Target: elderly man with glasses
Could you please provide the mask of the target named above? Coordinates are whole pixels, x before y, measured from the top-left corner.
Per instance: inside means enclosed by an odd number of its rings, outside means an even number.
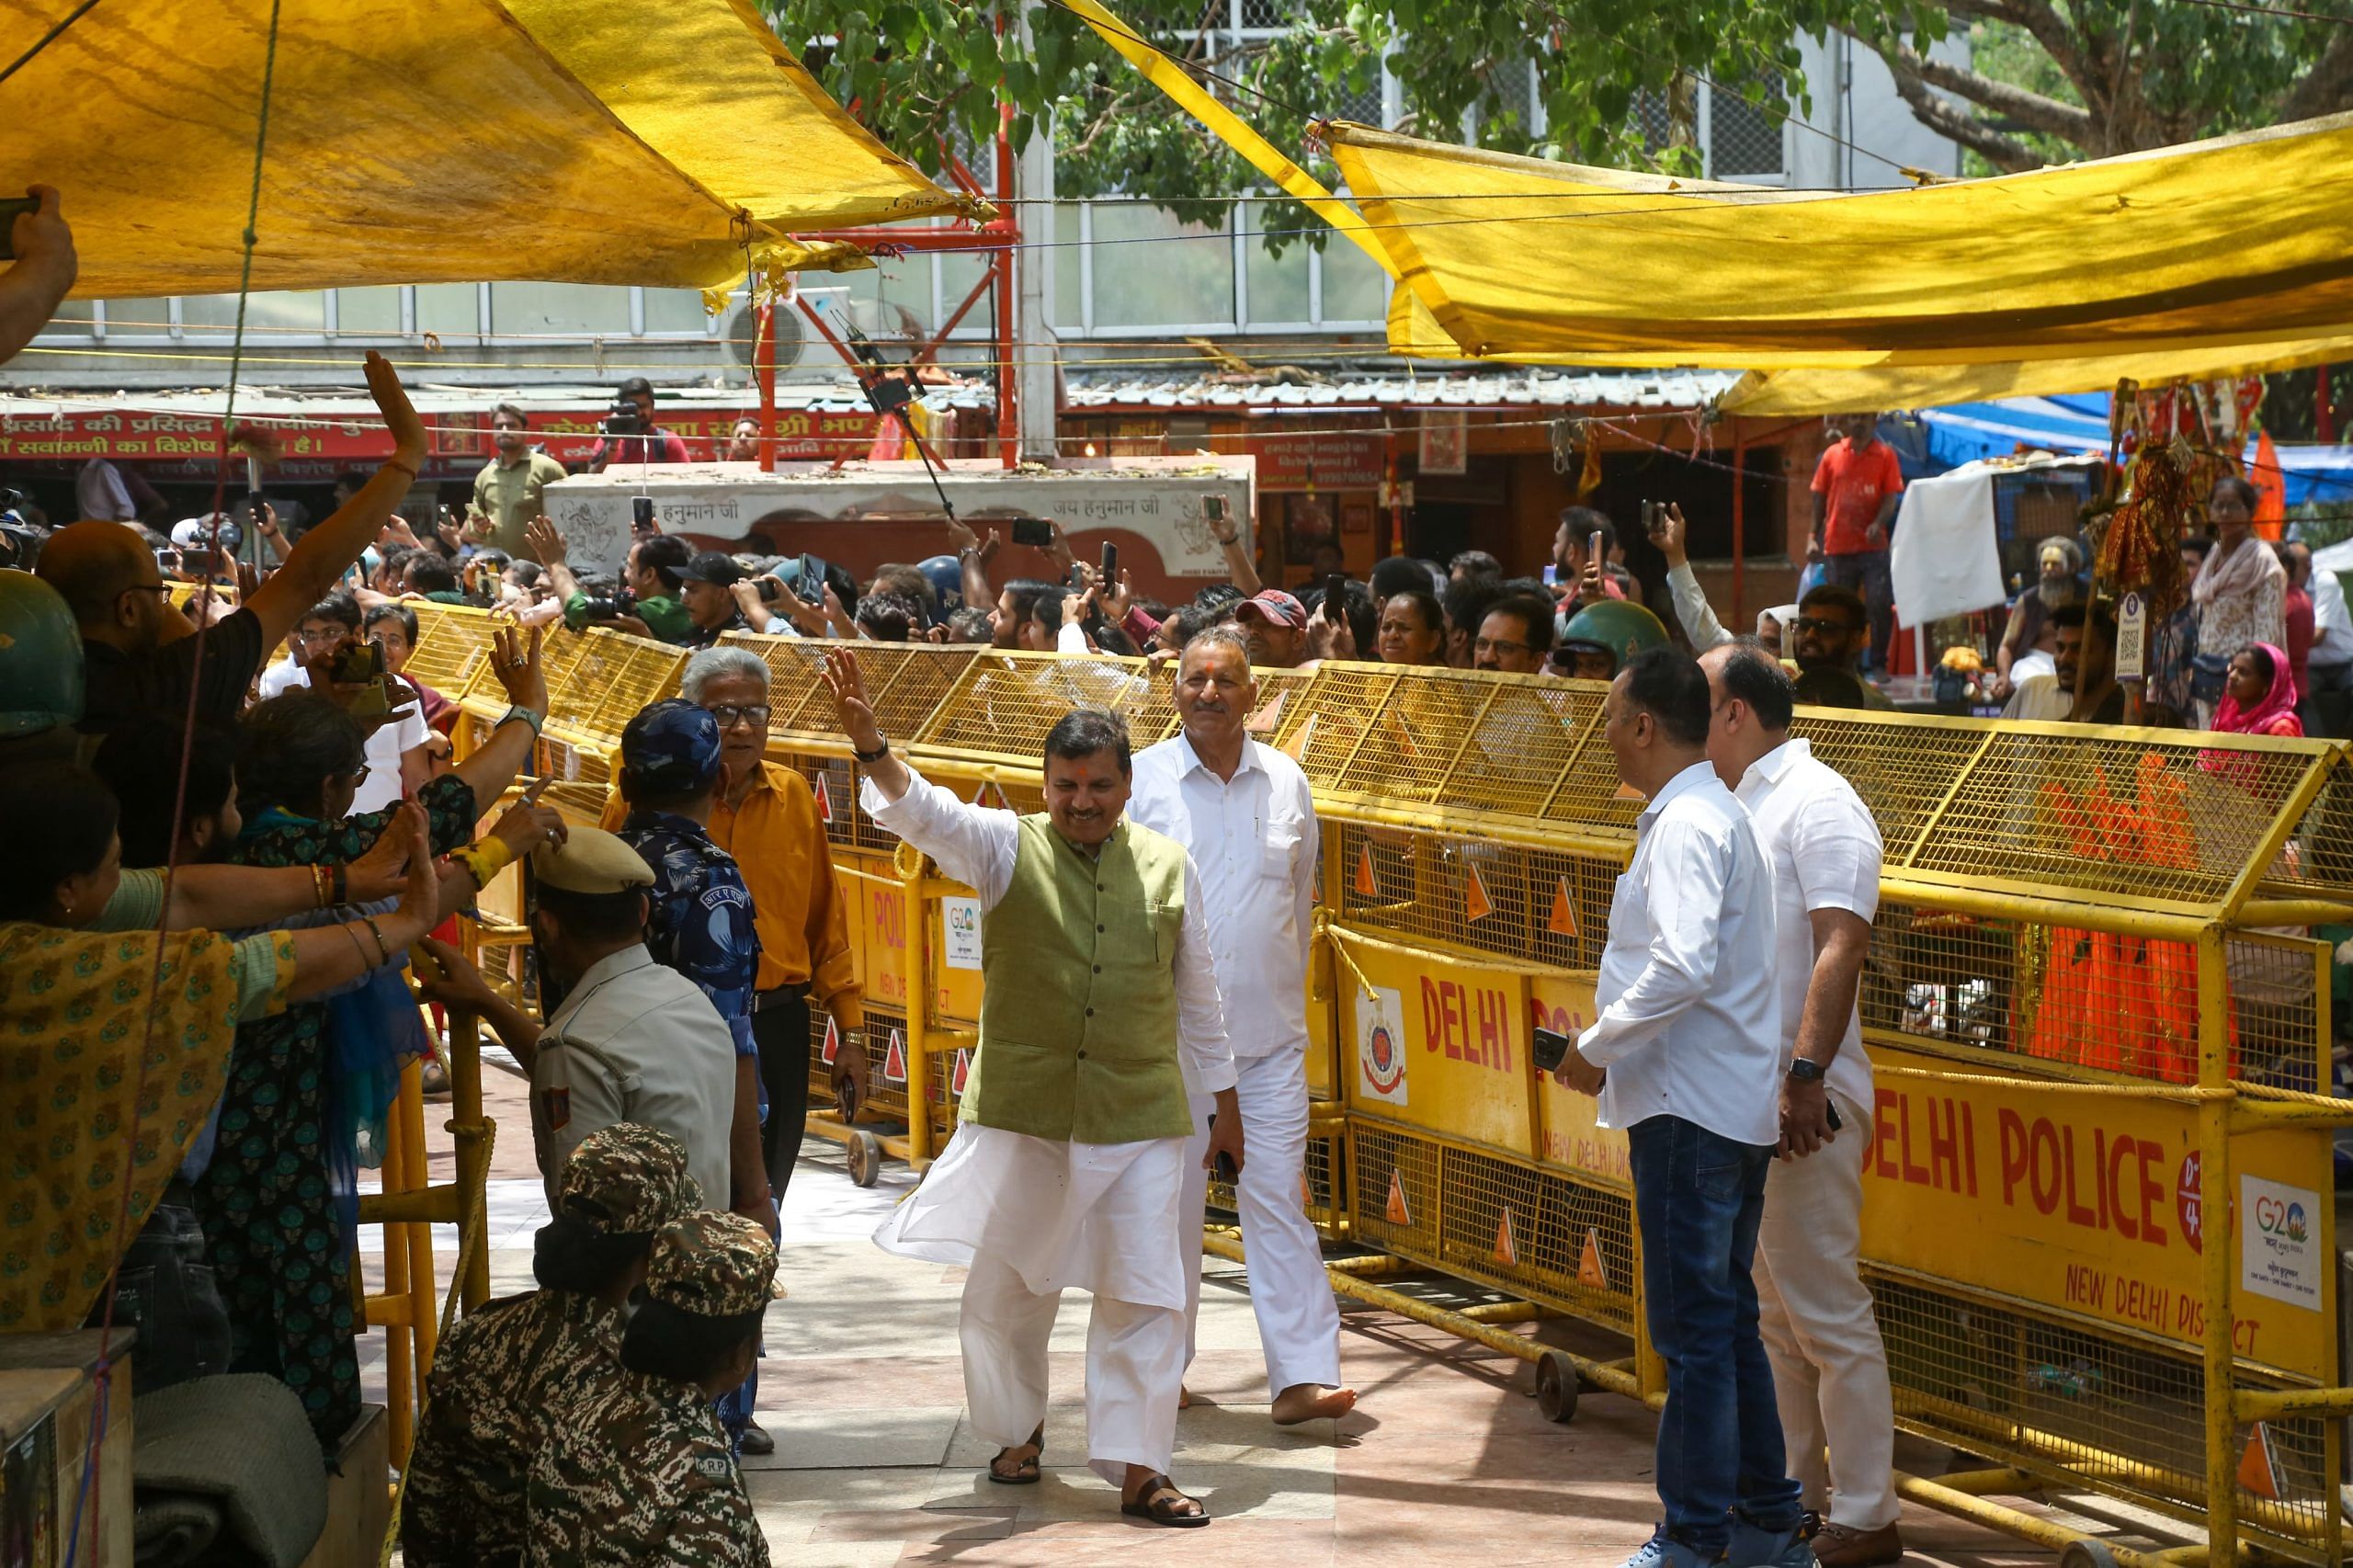
[[[694,653],[681,676],[680,696],[711,712],[719,723],[727,783],[705,824],[711,840],[734,858],[751,893],[760,949],[751,1021],[767,1106],[762,1142],[772,1195],[780,1205],[804,1134],[810,1074],[812,1003],[824,1006],[836,1027],[843,1061],[861,1061],[862,995],[820,811],[809,783],[793,768],[764,760],[770,717],[768,667],[757,655],[741,647],[719,646]],[[615,828],[627,817],[628,806],[615,794],[604,812],[604,826]]]

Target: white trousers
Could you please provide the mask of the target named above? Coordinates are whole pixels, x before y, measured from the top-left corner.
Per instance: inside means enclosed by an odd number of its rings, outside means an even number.
[[[1760,1305],[1760,1333],[1771,1364],[1791,1474],[1802,1483],[1804,1506],[1849,1528],[1868,1531],[1893,1523],[1900,1511],[1892,1483],[1893,1432],[1890,1379],[1870,1292],[1858,1273],[1863,1162],[1873,1139],[1869,1110],[1836,1096],[1843,1125],[1832,1144],[1805,1158],[1772,1164],[1753,1270]]]
[[[1339,1385],[1338,1310],[1322,1256],[1320,1236],[1304,1212],[1302,1185],[1309,1103],[1302,1050],[1237,1060],[1237,1092],[1245,1134],[1245,1165],[1236,1196],[1252,1300],[1273,1395],[1298,1384]],[[1195,1132],[1187,1148],[1182,1214],[1188,1223],[1199,1224],[1204,1215],[1208,1176],[1202,1167],[1214,1097],[1194,1097]],[[1188,1364],[1193,1354],[1201,1278],[1200,1259],[1196,1256],[1187,1272],[1186,1352]]]
[[[1135,1463],[1166,1474],[1172,1460],[1177,1405],[1188,1349],[1185,1315],[1171,1308],[1142,1305],[1098,1294],[1093,1298],[1088,1334],[1086,1392],[1090,1470],[1114,1485],[1124,1484],[1126,1467]],[[1018,1271],[995,1253],[983,1251],[972,1262],[961,1301],[960,1333],[968,1406],[976,1434],[1001,1449],[1026,1444],[1044,1419],[1048,1399],[1049,1346],[1062,1291],[1030,1291]]]

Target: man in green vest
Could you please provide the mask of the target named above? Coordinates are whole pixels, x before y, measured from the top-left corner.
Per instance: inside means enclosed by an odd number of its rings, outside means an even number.
[[[1187,1350],[1186,1270],[1199,1268],[1199,1213],[1182,1214],[1184,1151],[1192,1125],[1188,1089],[1216,1097],[1205,1165],[1243,1164],[1242,1124],[1197,873],[1182,846],[1124,819],[1131,764],[1125,724],[1112,714],[1078,709],[1056,724],[1044,744],[1045,812],[1028,816],[971,805],[912,772],[878,730],[854,653],[830,651],[824,675],[864,777],[859,801],[875,822],[930,856],[945,874],[974,888],[983,907],[981,1040],[954,1136],[922,1184],[875,1235],[886,1251],[968,1268],[960,1324],[968,1404],[976,1431],[1001,1449],[987,1472],[998,1483],[1030,1484],[1040,1480],[1047,1397],[1048,1345],[1063,1288],[1092,1292],[1086,1392],[1089,1468],[1121,1490],[1122,1513],[1178,1528],[1207,1525],[1207,1511],[1168,1479]]]

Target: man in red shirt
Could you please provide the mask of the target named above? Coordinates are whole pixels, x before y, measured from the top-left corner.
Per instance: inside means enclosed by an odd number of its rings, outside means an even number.
[[[1904,484],[1894,450],[1876,438],[1877,413],[1841,415],[1836,423],[1844,435],[1824,452],[1811,485],[1814,495],[1813,533],[1808,560],[1824,560],[1827,581],[1857,590],[1865,599],[1870,631],[1870,666],[1883,675],[1887,670],[1893,623],[1892,590],[1889,574],[1889,539]]]

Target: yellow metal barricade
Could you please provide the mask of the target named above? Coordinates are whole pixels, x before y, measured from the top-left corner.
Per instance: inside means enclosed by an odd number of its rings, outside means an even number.
[[[1906,1496],[2060,1546],[2077,1533],[1990,1498],[2049,1487],[2120,1497],[2174,1517],[2206,1543],[2170,1555],[2183,1562],[2254,1546],[2299,1562],[2338,1560],[2342,1418],[2353,1411],[2339,1363],[2331,1138],[2353,1105],[2330,1096],[2327,951],[2306,929],[2353,916],[2353,761],[2323,743],[1804,710],[1796,729],[1870,803],[1887,844],[1881,898],[1859,1006],[1879,1079],[1865,1136],[1865,1253],[1904,1428],[1985,1458],[1981,1471],[1898,1483]],[[1632,849],[1635,811],[1600,737],[1597,685],[1338,663],[1310,675],[1265,671],[1255,732],[1301,762],[1316,791],[1324,856],[1311,996],[1309,1208],[1325,1231],[1386,1255],[1334,1261],[1334,1286],[1536,1361],[1547,1410],[1571,1415],[1581,1385],[1658,1402],[1664,1381],[1644,1338],[1626,1141],[1532,1067],[1531,1031],[1586,1027],[1615,881]],[[740,637],[773,671],[771,757],[798,767],[820,792],[868,992],[867,1097],[857,1119],[905,1126],[888,1151],[923,1164],[949,1134],[978,1014],[977,903],[867,819],[807,642]],[[1176,733],[1167,677],[1133,662],[860,642],[881,727],[926,775],[972,798],[1033,811],[1043,735],[1075,705],[1120,712],[1139,749]],[[595,631],[550,639],[565,670],[547,748],[596,792],[628,714],[676,679],[676,652]],[[1626,1333],[1631,1353],[1610,1362],[1563,1355],[1506,1325],[1560,1313]],[[1466,1311],[1435,1309],[1381,1282],[1414,1267],[1439,1270],[1515,1298]],[[429,609],[421,650],[463,675],[481,618]],[[483,719],[505,703],[477,664],[463,699]]]

